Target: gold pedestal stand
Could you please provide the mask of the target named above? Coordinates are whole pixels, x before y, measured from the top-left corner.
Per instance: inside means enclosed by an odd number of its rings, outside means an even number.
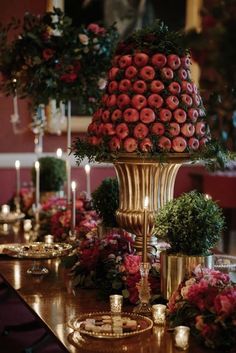
[[[189,160],[189,154],[183,154],[173,153],[166,156],[162,163],[158,159],[150,156],[142,156],[135,154],[120,154],[118,158],[113,162],[119,182],[119,207],[116,213],[117,222],[123,228],[136,235],[135,243],[135,247],[138,253],[142,254],[142,261],[140,268],[141,279],[138,285],[140,304],[136,307],[134,311],[144,314],[150,314],[151,310],[149,302],[151,294],[148,278],[150,267],[147,254],[152,252],[152,248],[156,246],[157,239],[151,236],[153,231],[155,216],[159,209],[163,207],[167,202],[173,199],[175,178],[181,165]],[[148,204],[145,208],[144,198],[148,198]]]

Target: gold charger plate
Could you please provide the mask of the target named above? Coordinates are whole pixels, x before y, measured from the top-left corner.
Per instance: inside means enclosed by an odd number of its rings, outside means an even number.
[[[128,313],[124,312],[120,314],[115,315],[110,312],[94,312],[82,314],[75,318],[69,321],[68,325],[75,331],[83,335],[89,336],[94,338],[113,339],[119,339],[133,336],[141,334],[146,332],[152,329],[153,325],[153,321],[150,319],[141,315],[134,313]],[[94,320],[98,322],[102,322],[101,326],[95,326],[100,328],[103,324],[106,325],[110,317],[111,323],[111,330],[113,330],[113,323],[119,316],[123,323],[136,320],[137,325],[136,329],[132,330],[130,329],[127,333],[127,327],[125,332],[120,333],[108,332],[101,331],[97,332],[94,330],[89,330],[85,329],[85,323],[87,319]]]
[[[69,244],[63,243],[58,243],[48,244],[41,242],[33,242],[28,244],[2,244],[2,248],[0,253],[6,255],[17,258],[41,259],[47,259],[59,257],[69,254],[73,247]]]

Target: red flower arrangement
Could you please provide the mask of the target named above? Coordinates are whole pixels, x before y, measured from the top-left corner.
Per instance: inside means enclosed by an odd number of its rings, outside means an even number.
[[[221,348],[228,349],[235,348],[236,342],[236,286],[230,280],[227,274],[218,271],[197,267],[193,276],[189,279],[181,284],[171,297],[168,305],[169,311],[169,315],[171,326],[175,326],[183,324],[191,326],[191,332],[202,342],[207,346],[211,348]]]
[[[39,240],[44,237],[45,234],[53,234],[56,242],[67,241],[70,233],[71,225],[71,209],[67,209],[67,203],[66,199],[62,198],[52,197],[46,202],[42,205],[40,215],[40,221]],[[90,203],[85,197],[82,196],[76,200],[76,226],[75,230],[78,238],[82,236],[97,226],[99,218],[96,211],[92,210]]]
[[[0,25],[0,89],[7,95],[17,93],[20,98],[30,97],[34,105],[47,104],[50,98],[62,101],[77,97],[83,107],[87,104],[87,113],[91,114],[101,94],[99,80],[104,79],[118,38],[118,33],[114,26],[105,28],[97,24],[91,24],[87,27],[83,26],[76,27],[72,24],[72,20],[68,17],[58,8],[54,8],[54,11],[38,16],[26,13],[21,24],[19,20],[14,20],[6,26]],[[16,36],[12,41],[8,40],[9,32],[13,30],[17,30]]]
[[[77,250],[77,254],[74,259],[74,265],[72,271],[74,278],[74,285],[87,288],[96,287],[98,288],[101,296],[107,296],[113,293],[120,293],[128,300],[135,305],[138,301],[138,293],[137,284],[140,279],[139,266],[141,261],[140,256],[135,254],[133,246],[134,242],[132,236],[124,230],[118,229],[114,229],[108,232],[104,238],[99,238],[96,228],[84,236],[79,243]],[[159,275],[156,268],[157,264],[153,258],[153,264],[149,278],[153,294],[159,292]]]

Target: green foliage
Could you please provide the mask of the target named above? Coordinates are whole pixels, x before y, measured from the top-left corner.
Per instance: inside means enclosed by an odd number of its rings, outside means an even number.
[[[56,158],[57,157],[51,157],[47,156],[49,157],[43,157],[39,158],[40,168],[40,191],[44,192],[51,191],[60,191],[66,179],[66,165],[64,160]],[[35,179],[36,175],[35,172],[35,168],[33,168],[32,171],[32,179],[35,185]]]
[[[152,25],[139,30],[135,32],[128,38],[124,41],[119,44],[116,51],[117,54],[131,54],[138,50],[145,52],[151,55],[157,52],[166,54],[166,55],[175,53],[181,56],[188,53],[188,49],[184,48],[183,45],[182,33],[180,32],[170,31],[166,25],[160,20],[156,20]]]
[[[93,205],[95,209],[102,218],[104,226],[109,227],[116,227],[118,226],[116,221],[115,214],[118,208],[119,204],[119,188],[117,179],[106,178],[96,190],[92,193],[92,197]]]
[[[178,198],[174,199],[166,204],[160,211],[157,216],[155,224],[155,232],[156,236],[164,239],[170,243],[172,253],[179,253],[189,255],[206,255],[210,249],[214,246],[219,239],[224,228],[224,217],[222,211],[217,204],[212,199],[208,199],[202,194],[193,190],[192,192],[183,194]]]

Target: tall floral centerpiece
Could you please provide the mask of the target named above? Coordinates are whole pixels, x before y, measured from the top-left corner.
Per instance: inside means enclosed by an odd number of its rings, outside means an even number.
[[[111,67],[108,72],[108,83],[99,108],[94,114],[85,140],[78,140],[75,146],[75,153],[79,161],[86,156],[97,161],[108,160],[113,162],[117,173],[120,189],[120,200],[117,218],[119,224],[136,235],[136,247],[141,250],[144,231],[144,202],[146,195],[149,199],[147,219],[147,235],[151,234],[154,222],[153,217],[154,213],[173,197],[173,189],[176,174],[182,162],[189,160],[191,154],[201,149],[209,139],[209,133],[205,120],[205,111],[197,88],[191,79],[190,69],[191,63],[188,50],[181,46],[181,37],[179,33],[170,32],[166,26],[158,21],[153,27],[136,32],[124,42],[119,44]]]
[[[104,160],[113,162],[119,182],[119,207],[116,213],[117,222],[126,230],[136,235],[135,247],[142,256],[141,276],[143,303],[148,304],[149,292],[147,277],[149,268],[148,261],[148,254],[156,245],[155,238],[151,237],[154,223],[154,216],[165,203],[173,198],[174,184],[177,172],[182,163],[189,161],[192,156],[202,153],[210,139],[209,130],[205,121],[205,111],[196,85],[192,82],[190,69],[191,63],[189,52],[182,44],[182,36],[178,33],[169,31],[167,27],[162,22],[156,21],[151,28],[146,28],[136,32],[126,40],[119,44],[108,73],[108,82],[98,110],[94,113],[92,122],[89,126],[85,140],[78,139],[74,146],[75,154],[79,162],[86,156],[91,160],[100,161]]]
[[[33,107],[37,107],[41,104],[47,104],[51,98],[58,102],[71,100],[72,97],[79,97],[83,113],[91,114],[94,110],[102,91],[99,89],[104,87],[106,73],[118,36],[117,32],[114,27],[105,28],[96,24],[85,26],[76,27],[72,24],[72,20],[68,17],[57,7],[52,12],[48,12],[42,15],[34,15],[26,13],[22,22],[14,20],[5,27],[1,25],[0,38],[0,71],[1,75],[0,88],[6,95],[17,95],[21,98],[30,97]],[[17,30],[17,34],[10,42],[9,37],[13,30]]]

